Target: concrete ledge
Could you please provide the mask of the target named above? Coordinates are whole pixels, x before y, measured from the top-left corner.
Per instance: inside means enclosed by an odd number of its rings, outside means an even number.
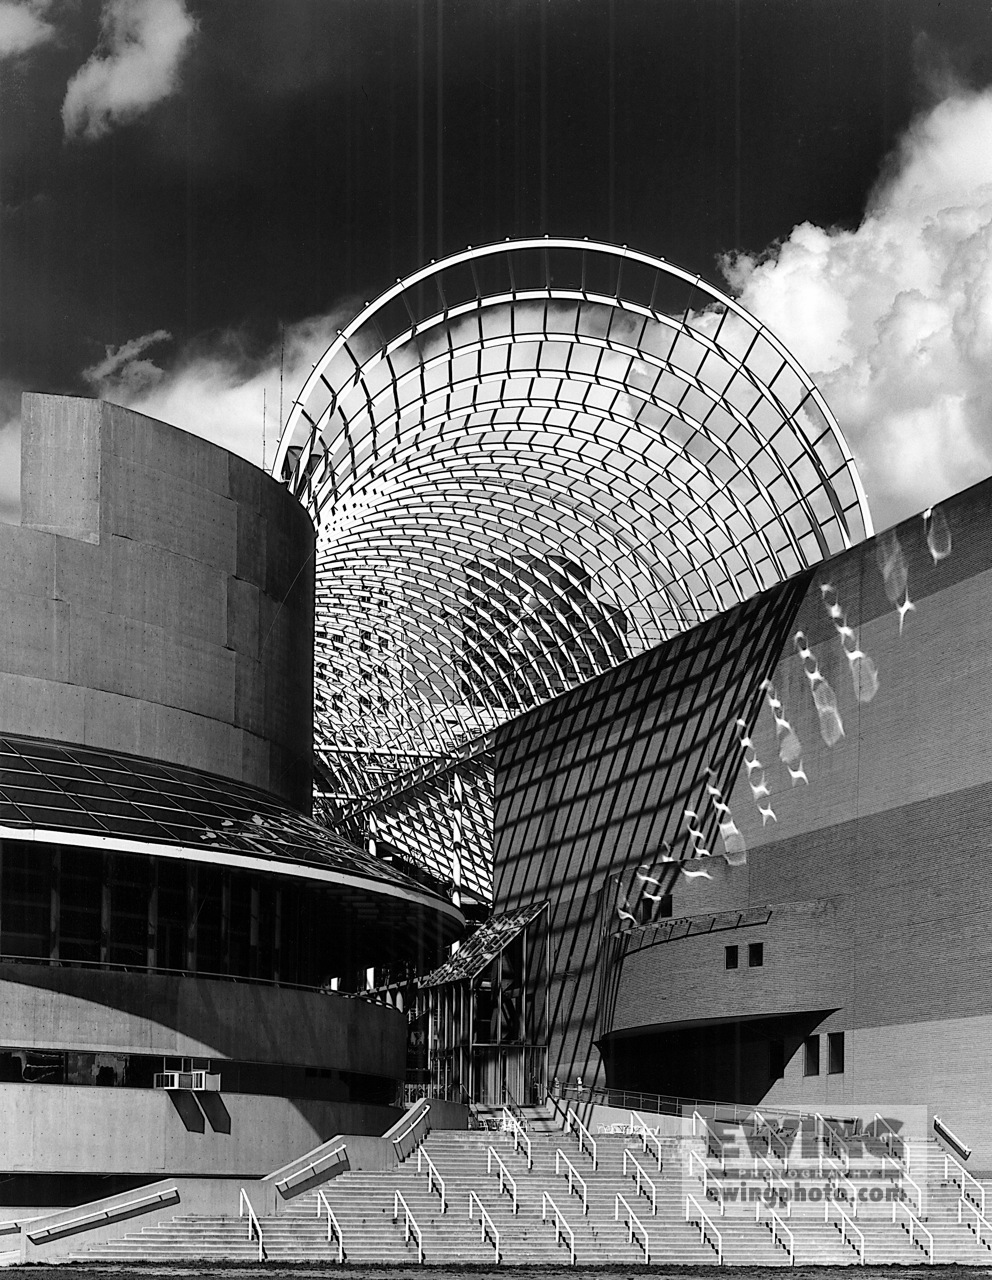
[[[350,1169],[351,1165],[346,1144],[342,1142],[323,1155],[316,1158],[302,1168],[298,1168],[286,1176],[274,1182],[275,1188],[284,1199],[290,1199]]]
[[[108,1224],[140,1216],[161,1206],[179,1203],[180,1195],[175,1185],[158,1192],[100,1208],[92,1208],[87,1212],[76,1217],[58,1220],[46,1226],[44,1218],[41,1223],[25,1233],[31,1243],[37,1245]]]

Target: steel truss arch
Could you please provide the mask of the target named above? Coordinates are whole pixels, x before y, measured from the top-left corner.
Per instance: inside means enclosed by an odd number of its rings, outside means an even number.
[[[871,533],[870,514],[853,457],[821,394],[781,343],[731,297],[669,262],[624,248],[582,240],[543,237],[470,248],[400,279],[354,318],[312,368],[280,439],[273,473],[286,480],[317,524],[316,745],[338,805],[351,810],[410,770],[465,754],[465,745],[505,721]]]

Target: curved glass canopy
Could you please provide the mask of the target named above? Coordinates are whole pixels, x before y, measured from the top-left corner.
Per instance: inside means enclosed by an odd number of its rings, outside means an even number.
[[[819,392],[781,343],[732,299],[673,264],[624,248],[582,240],[543,237],[470,248],[399,280],[354,319],[315,365],[291,412],[273,467],[308,509],[318,529],[315,658],[315,746],[332,796],[343,802],[383,792],[381,786],[433,761],[455,757],[488,730],[870,534],[870,514],[850,450]]]

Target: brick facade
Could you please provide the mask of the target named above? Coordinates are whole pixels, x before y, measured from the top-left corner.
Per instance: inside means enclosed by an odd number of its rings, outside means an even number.
[[[903,1099],[978,1127],[992,1078],[979,1045],[992,1017],[992,883],[987,867],[992,835],[992,554],[992,481],[941,504],[947,534],[919,516],[639,657],[500,731],[496,794],[496,898],[500,910],[545,897],[552,901],[551,1073],[660,1092],[824,1103]],[[630,924],[651,907],[640,895],[639,867],[670,894],[674,923]],[[800,747],[790,769],[778,749],[784,739],[761,683],[768,679]],[[728,865],[718,824],[732,820],[747,847],[746,865]],[[827,1073],[827,1033],[844,1031],[844,1072]],[[713,854],[689,865],[709,875],[689,878],[663,857],[686,857],[696,844]],[[821,1036],[820,1074],[804,1077],[802,1041]],[[877,693],[859,702],[855,677],[871,678],[858,653],[868,655],[877,670]],[[748,966],[748,943],[763,942],[762,966]],[[698,813],[698,837],[689,835],[685,809]],[[739,947],[739,966],[727,969],[725,947]],[[747,771],[738,718],[750,737]]]

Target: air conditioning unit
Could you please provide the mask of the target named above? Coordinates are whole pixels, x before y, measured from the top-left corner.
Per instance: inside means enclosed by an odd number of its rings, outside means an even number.
[[[167,1090],[206,1091],[220,1091],[221,1073],[213,1073],[200,1070],[185,1072],[176,1071],[156,1073],[154,1077],[154,1088]]]

